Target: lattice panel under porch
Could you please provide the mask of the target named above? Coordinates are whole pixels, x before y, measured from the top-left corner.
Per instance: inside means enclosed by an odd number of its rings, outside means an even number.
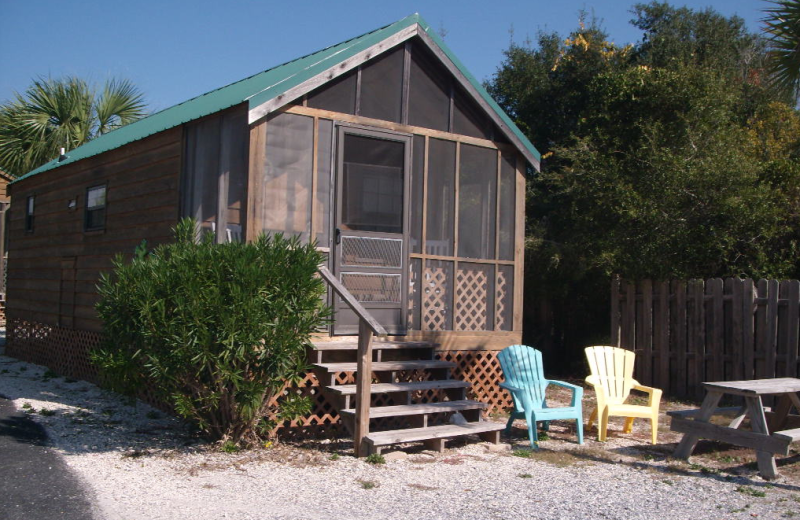
[[[497,358],[498,351],[479,351],[468,350],[464,351],[439,351],[436,355],[436,359],[453,362],[457,365],[452,371],[452,378],[472,383],[469,394],[469,398],[486,403],[488,407],[484,413],[490,415],[494,413],[501,412],[513,406],[510,394],[499,387],[499,383],[503,380],[502,369]]]
[[[459,263],[456,278],[456,297],[455,330],[464,331],[478,331],[493,330],[494,272],[494,266],[482,264]]]

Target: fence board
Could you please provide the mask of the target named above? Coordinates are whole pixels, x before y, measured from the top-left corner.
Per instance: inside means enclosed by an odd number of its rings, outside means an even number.
[[[671,314],[676,317],[675,322],[675,331],[673,347],[676,351],[677,366],[675,371],[676,379],[676,385],[673,387],[677,395],[684,396],[689,394],[688,387],[688,378],[684,376],[687,372],[687,288],[685,283],[681,281],[673,282],[674,288],[674,312]]]
[[[768,280],[768,293],[766,327],[766,341],[764,345],[765,371],[765,378],[771,378],[775,377],[778,327],[778,315],[779,283],[777,280]]]
[[[753,279],[745,279],[743,285],[742,315],[743,325],[743,352],[744,370],[743,379],[746,380],[755,378],[755,361],[754,357],[755,351],[755,308],[754,304],[756,292]]]
[[[731,332],[728,352],[732,359],[731,370],[725,374],[728,380],[745,380],[743,366],[743,319],[742,315],[744,282],[740,279],[736,278],[729,278],[726,284],[730,281],[731,306]]]
[[[707,348],[704,360],[706,365],[706,372],[705,376],[706,380],[720,381],[724,379],[723,366],[724,359],[723,344],[724,338],[723,289],[723,279],[716,278],[709,281],[707,285],[707,293],[712,296],[711,305],[711,319],[708,323],[707,335],[709,343],[709,348]]]
[[[661,388],[669,388],[670,379],[669,376],[669,326],[670,322],[669,301],[669,282],[661,282],[657,284],[658,290],[658,313],[654,314],[655,328],[655,337],[659,359],[658,370],[657,385]]]
[[[702,382],[716,380],[734,380],[782,377],[798,377],[800,354],[800,281],[754,280],[739,278],[661,282],[646,280],[637,283],[616,278],[612,282],[612,328],[617,330],[611,335],[623,347],[637,352],[636,376],[642,383],[660,387],[673,396],[700,397],[703,393]]]
[[[637,331],[637,347],[641,346],[642,352],[644,356],[643,363],[639,363],[641,372],[640,379],[653,381],[653,336],[653,328],[652,319],[653,303],[652,284],[651,280],[643,280],[640,285],[641,299],[641,303],[638,307],[636,333]]]
[[[788,303],[787,322],[787,349],[786,374],[798,374],[798,368],[797,364],[798,356],[798,326],[800,322],[800,281],[796,280],[788,281],[787,294]]]
[[[767,319],[767,310],[766,305],[756,305],[754,318],[755,324],[755,346],[754,350],[755,366],[754,365],[755,378],[761,379],[766,377],[766,370],[764,353],[768,342],[768,333],[766,321]],[[756,298],[764,302],[768,301],[768,284],[767,280],[761,279],[756,284]]]
[[[611,289],[611,345],[616,346],[620,346],[620,319],[619,302],[621,294],[620,293],[620,277],[616,275],[612,278]]]

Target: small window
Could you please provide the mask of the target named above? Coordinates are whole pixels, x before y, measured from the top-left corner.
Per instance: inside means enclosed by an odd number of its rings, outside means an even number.
[[[95,186],[87,189],[86,199],[85,220],[85,231],[104,229],[105,225],[106,201],[106,186]]]
[[[25,215],[25,232],[33,232],[34,218],[34,196],[32,195],[27,197]]]

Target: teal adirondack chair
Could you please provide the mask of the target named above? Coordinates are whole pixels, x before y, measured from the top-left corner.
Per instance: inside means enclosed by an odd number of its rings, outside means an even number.
[[[514,408],[506,428],[506,433],[510,432],[514,419],[524,418],[528,424],[529,438],[533,448],[537,447],[538,440],[536,422],[543,422],[546,430],[551,420],[564,420],[575,419],[578,442],[583,445],[583,435],[582,400],[583,388],[565,382],[545,379],[543,372],[541,351],[524,345],[513,345],[504,349],[498,356],[506,380],[499,386],[511,392]],[[573,391],[570,407],[549,408],[546,402],[545,395],[546,389],[551,383]]]

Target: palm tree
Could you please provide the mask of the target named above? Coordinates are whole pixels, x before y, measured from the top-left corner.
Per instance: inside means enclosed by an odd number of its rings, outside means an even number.
[[[63,79],[36,79],[23,95],[15,94],[15,99],[0,106],[0,168],[15,176],[21,175],[57,157],[61,148],[71,150],[102,134],[146,116],[143,96],[133,84],[126,80],[108,80],[99,94],[82,79],[68,77]]]
[[[781,91],[795,99],[800,89],[800,0],[769,0],[773,6],[765,10],[767,16],[764,21],[770,44],[768,59],[768,65],[772,84]]]

